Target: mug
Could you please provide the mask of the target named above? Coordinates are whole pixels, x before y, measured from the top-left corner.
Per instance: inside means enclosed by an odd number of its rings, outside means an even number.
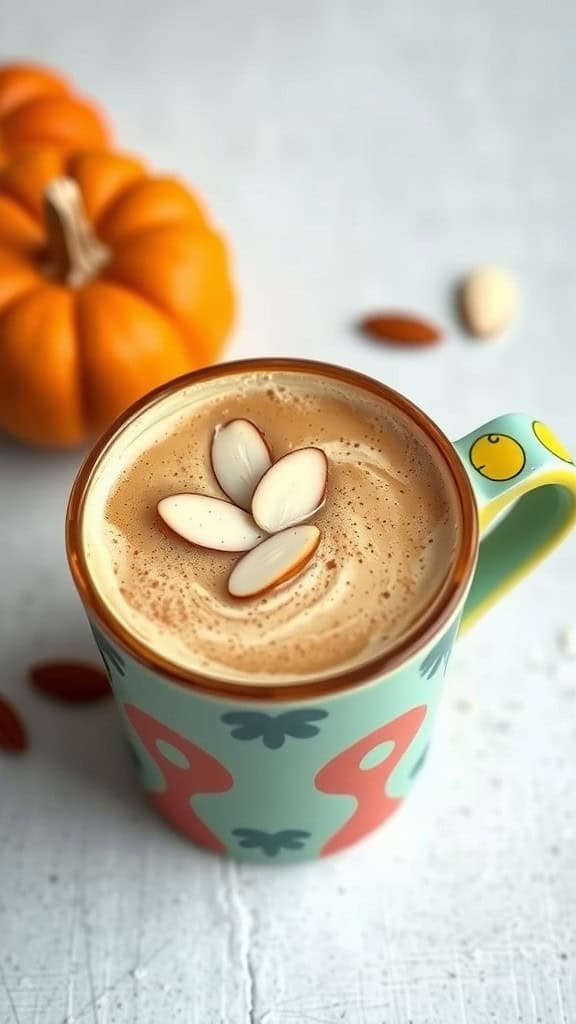
[[[423,412],[395,391],[361,374],[326,364],[288,359],[263,359],[230,363],[204,369],[161,387],[132,406],[96,444],[75,481],[67,511],[67,547],[70,566],[104,662],[145,787],[161,816],[196,844],[235,858],[263,862],[294,862],[338,852],[373,831],[398,808],[424,764],[449,657],[455,638],[558,542],[576,522],[576,468],[568,451],[544,423],[527,415],[504,415],[483,425],[453,445]],[[462,510],[461,546],[451,585],[438,608],[423,617],[415,632],[375,661],[329,679],[261,688],[198,677],[145,648],[114,616],[100,598],[90,576],[82,545],[82,513],[95,469],[126,426],[151,406],[175,391],[215,377],[277,369],[342,380],[373,393],[403,411],[425,434],[452,475]]]

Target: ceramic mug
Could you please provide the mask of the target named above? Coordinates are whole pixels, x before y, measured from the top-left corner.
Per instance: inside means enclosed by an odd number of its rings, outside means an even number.
[[[210,850],[244,860],[290,862],[331,854],[364,837],[388,818],[402,802],[425,760],[447,665],[455,638],[503,592],[561,540],[576,522],[576,467],[567,450],[545,424],[526,415],[508,415],[489,421],[453,445],[427,416],[404,397],[363,375],[325,364],[287,359],[262,359],[211,367],[180,379],[150,394],[127,411],[97,443],[75,481],[67,513],[67,543],[70,566],[109,676],[145,788],[157,810],[186,837]],[[461,546],[451,583],[440,607],[423,617],[414,634],[374,662],[328,679],[263,689],[194,676],[146,648],[119,623],[100,598],[91,579],[82,546],[82,511],[95,469],[128,424],[174,391],[214,377],[276,369],[339,379],[367,390],[399,408],[427,435],[437,455],[451,473],[462,508]],[[509,511],[488,531],[491,522],[509,505]]]

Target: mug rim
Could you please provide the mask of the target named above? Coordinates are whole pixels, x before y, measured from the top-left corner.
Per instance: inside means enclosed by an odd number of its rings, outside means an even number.
[[[287,357],[262,357],[226,362],[192,371],[154,389],[129,406],[96,441],[78,471],[71,490],[66,513],[66,553],[73,579],[89,617],[125,651],[146,668],[190,690],[214,697],[251,699],[267,703],[338,694],[382,678],[412,659],[451,619],[465,596],[475,566],[479,542],[478,510],[470,479],[454,446],[433,420],[416,405],[394,389],[358,371],[325,362]],[[83,512],[94,471],[128,425],[146,410],[174,393],[197,383],[245,373],[282,371],[282,370],[336,379],[369,392],[395,406],[422,429],[441,457],[453,480],[462,518],[462,533],[459,550],[440,605],[424,615],[406,635],[383,654],[351,669],[325,676],[281,684],[253,684],[210,677],[188,670],[158,653],[134,636],[107,605],[96,588],[85,558],[82,541]]]

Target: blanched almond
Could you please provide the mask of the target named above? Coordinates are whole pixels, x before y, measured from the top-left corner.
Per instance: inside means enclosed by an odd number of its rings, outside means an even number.
[[[321,449],[314,447],[307,447],[288,453],[271,466],[257,486],[252,501],[252,514],[258,526],[269,533],[274,533],[301,522],[307,519],[322,507],[326,494],[328,467],[327,457]]]
[[[292,578],[305,568],[318,546],[320,539],[320,532],[315,525],[302,525],[289,528],[270,537],[241,558],[231,572],[228,582],[228,590],[231,595],[240,598],[244,598],[256,596]]]
[[[167,526],[187,541],[199,546],[219,551],[238,552],[249,550],[262,541],[265,535],[256,525],[249,514],[225,500],[194,493],[182,493],[165,497],[157,504],[158,513]]]
[[[465,323],[471,333],[480,337],[488,337],[496,335],[505,330],[516,315],[519,302],[519,291],[517,282],[513,275],[505,269],[495,266],[485,266],[477,269],[469,274],[461,285],[459,298],[461,313]]]
[[[263,436],[254,423],[246,419],[235,419],[215,429],[211,449],[211,458],[214,474],[224,493],[236,504],[245,510],[249,510],[254,491],[259,481],[272,464],[272,460],[270,450]]]

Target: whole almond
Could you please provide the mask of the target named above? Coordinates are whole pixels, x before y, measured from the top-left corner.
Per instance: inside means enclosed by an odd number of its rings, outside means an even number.
[[[22,720],[10,702],[0,694],[0,750],[3,750],[16,753],[24,751],[28,745],[28,740],[26,730]]]
[[[443,336],[442,330],[435,324],[421,317],[409,314],[380,312],[366,317],[358,325],[361,331],[374,339],[398,346],[407,347],[422,347],[434,344],[440,341]]]
[[[459,298],[460,311],[465,325],[472,334],[478,337],[493,337],[503,332],[515,318],[519,303],[519,289],[515,277],[505,268],[494,266],[485,266],[472,271],[461,284]]]
[[[89,664],[81,662],[46,662],[31,667],[29,671],[31,684],[36,689],[49,696],[68,703],[83,703],[95,701],[111,696],[111,689],[107,676],[101,669]]]

